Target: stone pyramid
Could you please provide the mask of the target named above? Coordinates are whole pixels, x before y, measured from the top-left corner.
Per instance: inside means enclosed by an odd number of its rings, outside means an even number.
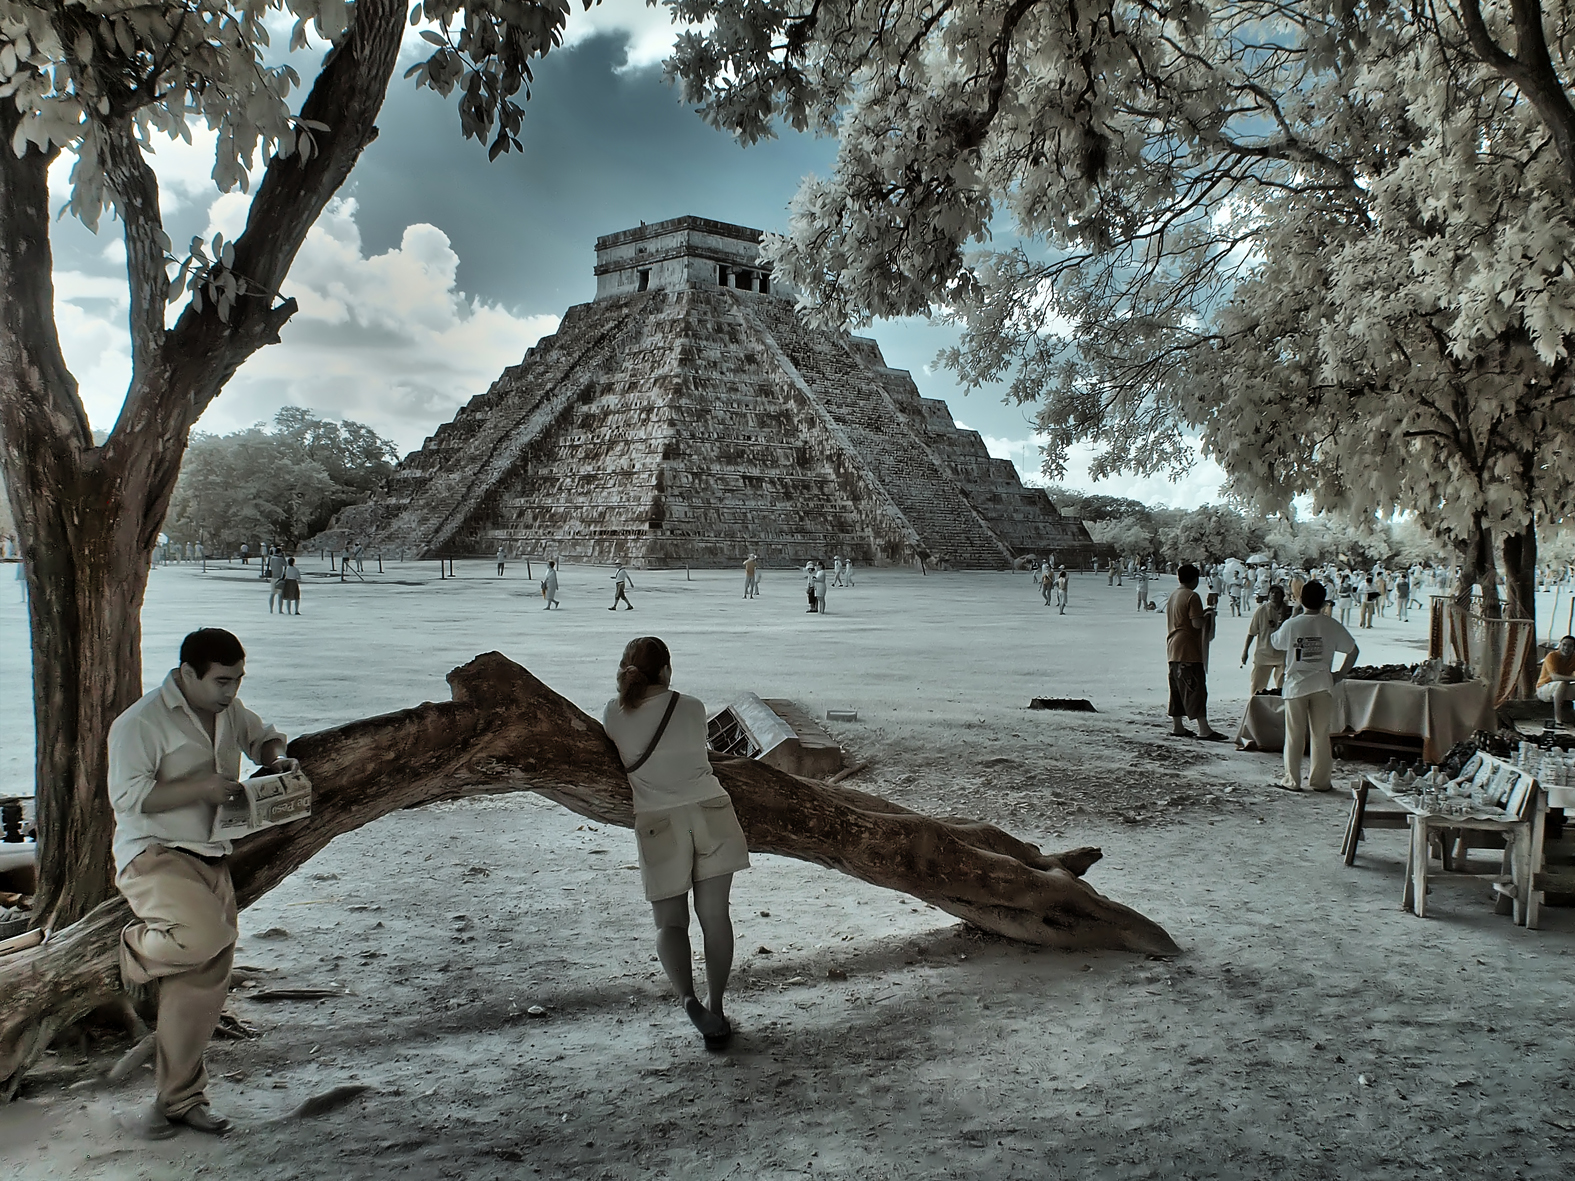
[[[342,512],[332,528],[340,544],[360,544],[417,557],[544,553],[580,562],[623,561],[646,567],[737,565],[749,551],[771,566],[843,554],[865,564],[927,562],[965,569],[1000,568],[1029,553],[1078,563],[1094,549],[1082,522],[1062,518],[1043,490],[1023,487],[1011,462],[990,457],[978,433],[957,429],[944,401],[922,398],[907,372],[888,368],[874,340],[807,329],[758,259],[759,231],[688,216],[599,238],[596,300],[569,309],[560,326],[402,462],[373,500]]]

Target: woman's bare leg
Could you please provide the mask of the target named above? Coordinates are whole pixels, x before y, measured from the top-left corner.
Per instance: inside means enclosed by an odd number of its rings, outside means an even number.
[[[694,882],[695,913],[702,927],[710,1012],[720,1017],[723,1013],[723,997],[730,975],[734,951],[734,936],[729,910],[731,873]]]
[[[692,954],[688,930],[690,924],[686,894],[651,902],[657,933],[657,954],[665,973],[682,1001],[695,996],[692,969]]]

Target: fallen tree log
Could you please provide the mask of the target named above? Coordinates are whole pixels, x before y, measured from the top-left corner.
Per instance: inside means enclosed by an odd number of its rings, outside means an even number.
[[[418,706],[301,737],[288,748],[316,785],[312,817],[239,841],[230,862],[240,906],[252,904],[335,838],[399,808],[478,795],[532,790],[602,824],[633,827],[630,787],[613,746],[596,722],[512,661],[494,651],[449,673],[452,701]],[[986,930],[1026,942],[1065,949],[1112,949],[1168,955],[1179,950],[1164,929],[1134,910],[1106,898],[1080,879],[1102,854],[1092,847],[1051,855],[990,825],[967,820],[931,818],[862,792],[800,779],[749,759],[714,759],[714,769],[733,799],[752,851],[805,859],[926,901]],[[131,913],[117,898],[35,947],[0,958],[0,1089],[8,1099],[55,1034],[119,995],[118,936]]]

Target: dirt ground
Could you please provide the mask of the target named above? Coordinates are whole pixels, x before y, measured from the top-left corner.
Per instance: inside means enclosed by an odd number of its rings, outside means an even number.
[[[664,989],[628,832],[592,824],[532,795],[509,796],[396,813],[338,841],[244,915],[232,1011],[257,1037],[216,1042],[209,1058],[215,1105],[242,1125],[222,1142],[189,1133],[153,1146],[133,1140],[118,1123],[152,1092],[148,1069],[115,1087],[99,1081],[124,1041],[54,1051],[0,1116],[0,1159],[15,1178],[351,1177],[1355,1178],[1564,1176],[1575,1153],[1575,910],[1547,910],[1539,932],[1494,916],[1483,883],[1437,876],[1426,921],[1399,910],[1404,834],[1375,831],[1350,870],[1338,858],[1345,800],[1277,792],[1277,758],[1164,736],[1162,620],[1132,610],[1134,590],[1079,577],[1065,618],[1041,606],[1025,576],[860,571],[858,588],[831,594],[829,616],[807,618],[796,577],[768,571],[763,598],[745,603],[733,575],[635,572],[635,612],[608,617],[609,570],[566,571],[561,612],[542,613],[522,567],[498,581],[482,563],[440,583],[435,566],[401,568],[368,585],[308,582],[300,620],[267,616],[262,589],[239,569],[156,571],[145,616],[148,683],[158,680],[183,632],[200,622],[234,628],[249,648],[246,702],[294,733],[445,695],[442,672],[482,650],[503,649],[592,713],[600,713],[622,643],[640,627],[674,647],[676,684],[717,706],[742,689],[860,712],[860,721],[831,727],[867,770],[851,783],[924,811],[983,818],[1052,849],[1097,843],[1106,853],[1088,881],[1164,924],[1185,951],[1173,959],[1043,952],[979,934],[923,904],[810,865],[762,855],[734,884],[738,958],[730,1004],[738,1035],[726,1054],[708,1054]],[[25,626],[19,606],[0,607],[0,723],[9,737],[27,732]],[[1247,687],[1236,662],[1246,621],[1226,619],[1212,659],[1214,722],[1233,733]],[[1365,664],[1419,658],[1425,624],[1388,621],[1359,635]],[[369,1089],[326,1115],[288,1118],[303,1100],[349,1083]],[[1098,714],[1028,712],[1032,695],[1090,697]],[[15,741],[0,756],[0,785],[22,782],[31,752]],[[263,1002],[259,992],[315,986],[343,990],[327,1000]]]

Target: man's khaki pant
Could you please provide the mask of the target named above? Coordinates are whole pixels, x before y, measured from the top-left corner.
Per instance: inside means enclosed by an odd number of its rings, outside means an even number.
[[[1267,687],[1272,677],[1277,689],[1283,686],[1285,668],[1283,664],[1267,664],[1255,663],[1251,666],[1250,683],[1250,695],[1255,695]]]
[[[123,929],[120,960],[123,977],[128,983],[145,984],[158,980],[156,1085],[158,1107],[168,1116],[178,1116],[207,1101],[204,1052],[225,1003],[238,930],[235,897],[228,866],[224,861],[210,862],[179,850],[154,845],[137,856],[121,873],[116,883],[139,920]]]
[[[1332,756],[1330,735],[1334,706],[1333,695],[1325,690],[1304,696],[1284,699],[1285,737],[1283,751],[1286,787],[1299,787],[1304,746],[1311,737],[1311,766],[1309,774],[1309,788],[1320,791],[1332,789]]]

